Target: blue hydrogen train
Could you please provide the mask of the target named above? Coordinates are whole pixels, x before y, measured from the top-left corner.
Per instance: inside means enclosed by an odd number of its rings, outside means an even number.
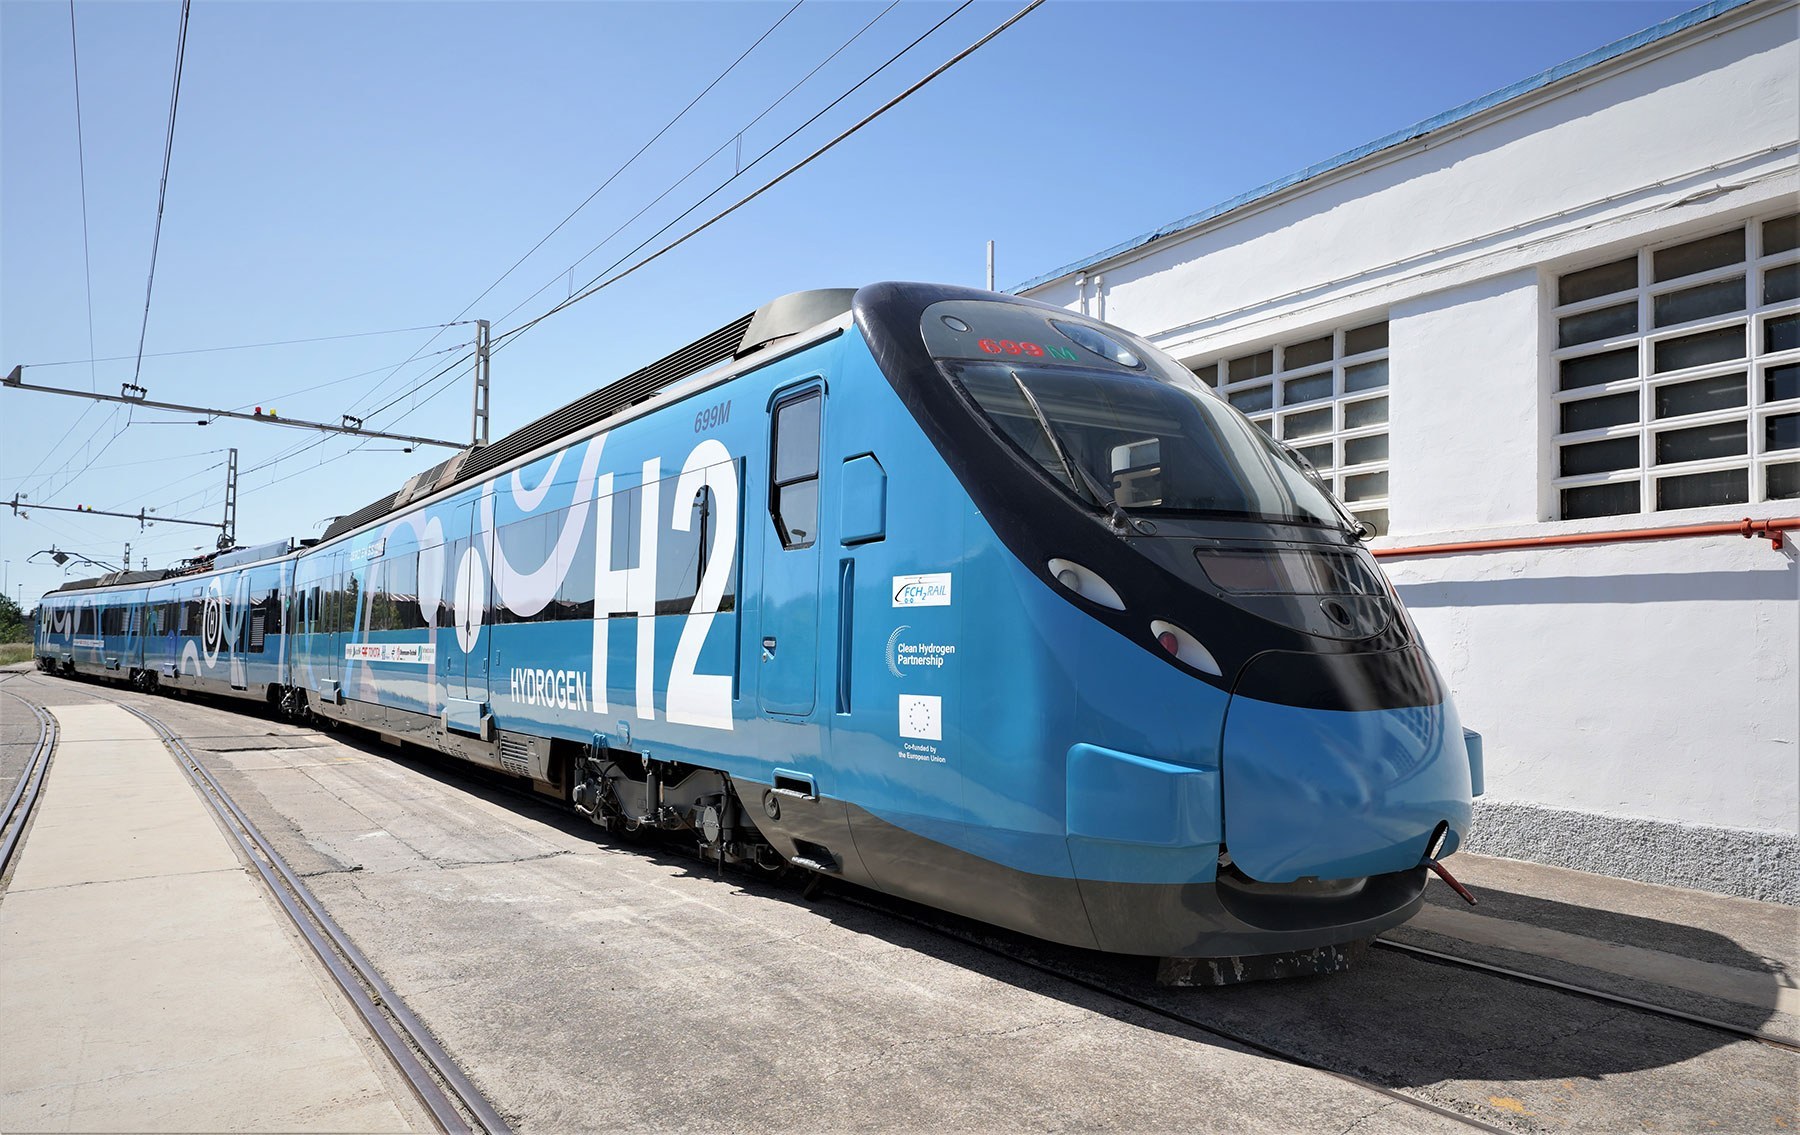
[[[1025,299],[956,287],[888,283],[789,295],[497,441],[456,455],[331,526],[320,540],[232,551],[167,572],[125,573],[66,585],[41,601],[36,651],[41,669],[235,697],[363,728],[518,776],[609,829],[690,832],[707,858],[824,874],[1062,943],[1164,959],[1275,958],[1275,973],[1340,969],[1350,945],[1406,920],[1420,906],[1428,868],[1459,846],[1481,781],[1479,737],[1465,731],[1408,615],[1361,541],[1365,533],[1300,457],[1244,418],[1170,357],[1124,330]]]

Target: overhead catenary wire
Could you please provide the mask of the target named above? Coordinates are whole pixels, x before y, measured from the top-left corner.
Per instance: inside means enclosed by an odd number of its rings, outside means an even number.
[[[901,0],[894,0],[822,61],[670,185],[571,264],[502,315],[499,321],[508,319],[564,277],[569,276],[582,264],[719,155],[727,147],[739,142],[746,133],[895,8]],[[738,163],[732,176],[715,186],[675,219],[648,238],[653,239],[733,182],[746,175],[765,158],[878,75],[969,5],[969,0],[955,9],[885,62],[758,156],[748,166]]]
[[[588,296],[626,276],[709,227],[794,174],[889,110],[991,41],[1042,4],[1044,0],[1033,0],[1012,16],[979,39],[953,56],[935,69],[872,112],[797,163],[779,175],[707,221],[689,231],[675,241],[633,265],[621,273],[602,282],[597,279],[576,295],[509,333],[506,341],[558,311]],[[414,386],[412,390],[401,393],[370,414],[378,413],[394,406],[407,397],[446,375],[452,380],[461,374],[451,374],[467,359],[459,359],[433,376]],[[965,2],[902,50],[869,76],[845,93],[847,95],[860,87],[920,42],[943,24],[969,6],[969,1]],[[308,470],[299,470],[249,489],[240,488],[239,498],[272,486]],[[363,439],[345,453],[326,458],[308,468],[313,468],[345,457],[369,444],[368,439]],[[300,452],[315,447],[326,439],[321,438],[305,447]],[[415,406],[401,413],[401,418],[417,410],[421,406]],[[782,143],[778,143],[769,151],[765,151],[764,158]],[[441,389],[431,394],[432,399],[442,393]],[[835,105],[846,96],[841,96],[830,105]],[[793,131],[782,142],[792,137]],[[667,224],[659,233],[668,229]],[[809,122],[817,120],[817,114]],[[671,225],[682,219],[678,217]],[[274,464],[273,460],[263,465]]]
[[[74,0],[70,0],[69,12],[74,101],[77,132],[77,147],[83,242],[84,273],[89,354],[91,358],[95,353],[90,247],[85,176],[85,146],[80,96],[80,84]],[[92,390],[97,391],[97,368],[90,362],[90,384]]]
[[[156,358],[308,344],[330,341],[417,332],[423,330],[442,330],[473,322],[468,320],[429,324],[375,331],[337,334],[294,339],[145,353],[141,355],[127,355],[71,360],[63,360],[25,364],[27,369],[121,361],[137,358]]]
[[[711,227],[803,169],[965,59],[1042,5],[1043,0],[1032,0],[1006,20],[851,126],[764,184],[656,251],[615,274],[597,276],[574,295],[505,334],[501,341],[510,342],[540,322],[628,276]],[[464,361],[460,359],[387,403],[372,414],[391,408],[437,379],[450,374]],[[320,438],[286,455],[264,463],[263,467],[296,456],[330,439]],[[297,472],[270,481],[249,491],[254,492],[295,476]],[[415,406],[401,413],[402,418],[421,407]],[[317,463],[338,459],[349,454],[340,454]],[[969,5],[965,4],[950,14],[954,15]]]
[[[139,377],[153,291],[154,278],[160,243],[160,231],[166,204],[166,193],[179,100],[180,85],[185,53],[185,44],[189,19],[191,0],[183,0],[179,24],[176,55],[168,121],[165,136],[165,144],[149,270],[147,278],[145,302],[133,382]],[[91,464],[104,454],[131,423],[131,412],[127,410],[125,425],[115,430],[98,452],[88,455],[84,464]],[[101,431],[117,422],[120,410],[116,409],[76,454],[81,453]],[[58,469],[45,477],[43,484],[47,484],[59,473],[67,469],[76,458],[72,457]],[[90,338],[90,356],[93,352],[93,346]],[[63,487],[75,479],[70,477]],[[44,463],[40,460],[38,468]]]
[[[708,94],[726,78],[804,4],[805,0],[797,0],[728,66],[716,76],[679,111],[622,163],[582,201],[470,303],[459,316],[481,301],[560,231],[670,130],[675,126]]]
[[[310,386],[267,396],[240,404],[231,409],[240,411],[246,407],[269,404],[274,401],[314,392],[372,375],[388,368],[385,364],[349,375]],[[454,352],[468,349],[472,344],[467,340],[418,357],[422,359],[434,358]]]
[[[51,457],[61,451],[61,446],[74,432],[86,418],[89,413],[101,403],[95,402],[88,402],[81,412],[57,441],[47,449],[28,473],[15,479],[22,484],[31,480]],[[54,475],[54,472],[46,475],[45,480]]]
[[[178,109],[191,0],[183,0],[180,15],[176,55],[155,221],[145,302],[133,382],[137,382],[141,374],[141,365],[153,292],[154,277],[160,244],[160,233],[165,209],[167,188]]]
[[[330,441],[343,439],[344,435],[327,434],[291,447],[274,456],[240,471],[238,496],[239,500],[322,466],[350,456],[378,439],[362,438],[344,452],[328,456],[310,465],[270,479],[259,485],[245,486],[244,480],[255,473],[290,462]],[[388,425],[397,423],[445,393],[464,372],[457,367],[472,362],[466,357],[440,370],[430,379],[399,395],[382,407],[370,413],[371,417],[392,407],[405,398],[421,390],[435,380],[442,379],[438,388],[417,405],[401,412]],[[188,518],[209,507],[211,495],[219,490],[215,486],[176,498],[162,506],[162,515],[171,518]],[[182,503],[194,497],[201,497],[201,502],[185,512],[176,511]]]
[[[42,477],[33,490],[33,494],[39,498],[65,489],[77,479],[105,453],[130,424],[117,427],[97,451],[89,452],[90,448],[102,432],[117,425],[120,410],[116,409],[110,415],[100,422],[86,440],[69,452],[69,456],[56,468]],[[63,480],[61,485],[50,487],[57,477],[70,471],[77,463],[82,467]]]
[[[120,510],[134,504],[140,505],[143,500],[168,488],[184,483],[225,467],[226,461],[218,461],[161,485],[141,491],[134,491],[132,497],[119,503],[107,507],[112,510]]]
[[[496,346],[516,340],[517,336],[556,314],[629,276],[705,231],[783,182],[892,109],[981,48],[1043,4],[1044,0],[1031,1],[991,31],[811,153],[763,185],[656,251],[615,274],[594,280],[573,295],[543,313],[503,334],[494,341]]]
[[[722,72],[713,79],[629,158],[601,183],[588,197],[503,273],[457,313],[454,320],[460,320],[590,203],[608,186],[635,163],[639,157],[674,126],[792,15],[806,0],[797,0]],[[378,392],[437,339],[440,329],[421,344],[411,356],[370,389],[363,398],[352,404],[352,410],[365,401],[373,401]]]
[[[165,463],[224,453],[224,448],[180,454],[171,454],[102,466],[90,465],[86,471],[93,472],[106,471],[124,468]],[[0,483],[9,483],[25,479],[16,477],[14,478],[0,478]]]

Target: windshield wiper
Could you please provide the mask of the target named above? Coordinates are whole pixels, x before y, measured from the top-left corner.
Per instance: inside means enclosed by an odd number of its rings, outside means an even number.
[[[1071,481],[1085,486],[1090,495],[1108,511],[1111,527],[1122,536],[1127,530],[1147,535],[1154,532],[1154,527],[1142,523],[1131,517],[1115,498],[1083,465],[1072,458],[1033,394],[1016,371],[1009,371],[1018,389],[1035,416]]]
[[[1276,443],[1300,471],[1323,495],[1347,528],[1346,534],[1352,543],[1363,541],[1373,535],[1373,530],[1363,521],[1354,515],[1325,482],[1311,462],[1295,447],[1283,441],[1276,441]]]

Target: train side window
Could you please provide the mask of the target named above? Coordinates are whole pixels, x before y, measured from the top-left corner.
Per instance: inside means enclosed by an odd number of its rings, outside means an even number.
[[[664,542],[658,554],[658,583],[656,611],[658,615],[723,612],[733,610],[735,601],[736,563],[730,563],[717,605],[696,606],[696,597],[720,536],[719,527],[732,518],[720,516],[718,501],[711,485],[702,485],[689,501],[674,500],[672,480],[665,486],[664,497],[672,501],[668,521],[664,526]],[[677,530],[675,521],[683,507],[688,509],[686,531]],[[735,544],[735,532],[726,538]]]
[[[553,606],[555,613],[552,617],[560,619],[592,620],[594,614],[595,600],[595,571],[596,537],[592,524],[583,525],[582,534],[568,558],[558,562],[562,578]],[[556,528],[559,533],[570,520],[572,510],[564,510],[559,516]],[[581,508],[593,508],[584,504]]]
[[[689,501],[670,500],[669,522],[663,526],[664,534],[657,561],[658,573],[656,615],[686,615],[692,609],[705,559],[706,536],[712,505],[710,487],[702,486]],[[678,529],[674,522],[683,507],[689,509],[688,526],[685,531]],[[674,481],[664,483],[664,498],[672,497]]]
[[[464,536],[450,540],[445,546],[446,552],[443,561],[444,576],[439,591],[440,598],[435,624],[439,628],[456,626],[456,607],[459,597],[460,575],[463,561],[471,548],[471,541]]]
[[[640,513],[642,506],[641,485],[617,490],[611,498],[612,522],[609,567],[613,572],[625,572],[641,562]],[[624,609],[600,611],[600,599],[596,596],[596,617],[619,618],[637,618],[637,612],[631,609],[630,596],[624,597],[624,601],[608,605]]]
[[[392,598],[387,589],[388,561],[382,560],[371,564],[366,574],[366,586],[369,598],[368,630],[372,632],[394,629]]]
[[[770,512],[783,547],[793,549],[808,547],[815,543],[818,512],[818,473],[819,469],[821,396],[819,391],[813,390],[800,396],[778,404],[775,409],[772,442]]]
[[[499,549],[515,572],[529,574],[540,570],[554,553],[558,524],[563,517],[561,511],[530,515],[514,521],[498,530]],[[501,604],[491,620],[497,623],[519,623],[556,619],[554,603],[548,603],[532,615],[520,614]]]
[[[97,634],[95,614],[95,609],[91,606],[80,607],[76,633],[87,637],[91,637]]]
[[[407,551],[386,561],[386,585],[391,605],[390,617],[391,623],[390,629],[409,630],[423,628],[424,622],[418,607],[418,557],[416,552]]]

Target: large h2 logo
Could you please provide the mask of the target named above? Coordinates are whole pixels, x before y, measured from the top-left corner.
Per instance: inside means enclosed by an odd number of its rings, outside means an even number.
[[[679,506],[706,488],[717,511],[713,543],[677,644],[667,689],[666,718],[672,723],[732,730],[731,675],[697,673],[700,654],[728,582],[734,555],[741,495],[734,460],[722,442],[709,438],[699,443],[686,457],[674,488],[673,528],[688,531],[693,511]],[[615,499],[612,473],[601,474],[596,482],[595,609],[592,644],[597,711],[607,713],[610,614],[628,612],[636,616],[635,714],[642,720],[654,720],[657,555],[661,512],[661,460],[658,456],[642,463],[639,554],[636,565],[616,569],[611,565]]]

